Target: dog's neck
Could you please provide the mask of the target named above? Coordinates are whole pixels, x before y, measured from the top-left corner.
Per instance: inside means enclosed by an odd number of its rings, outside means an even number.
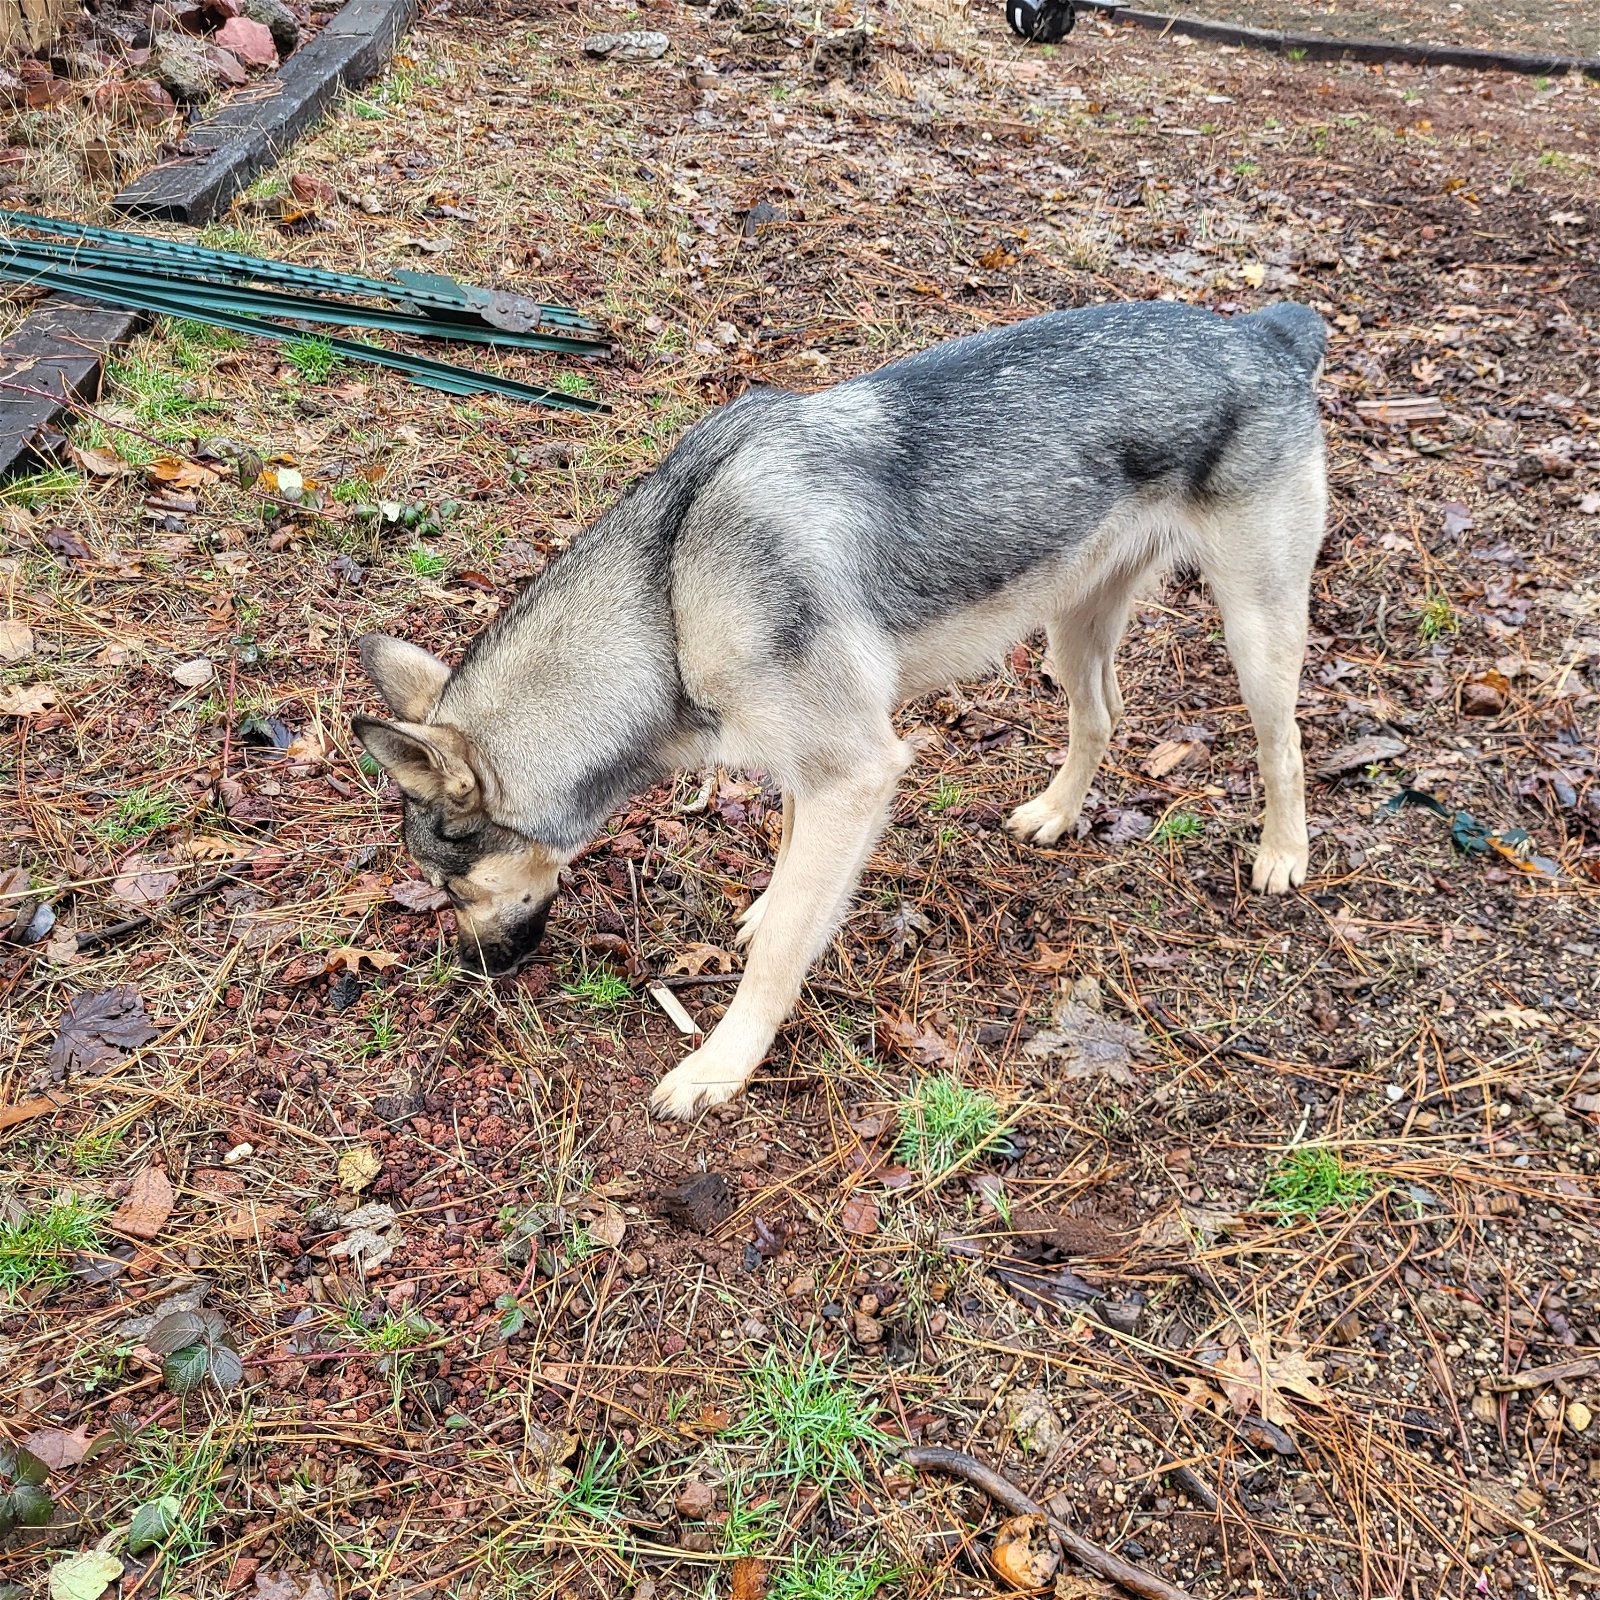
[[[664,777],[695,718],[681,688],[664,553],[642,537],[625,501],[545,569],[477,639],[445,689],[433,720],[458,726],[485,764],[494,819],[559,851],[570,852],[591,840],[622,801]]]

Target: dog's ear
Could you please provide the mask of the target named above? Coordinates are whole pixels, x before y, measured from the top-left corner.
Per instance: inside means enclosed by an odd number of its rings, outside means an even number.
[[[383,634],[373,633],[361,637],[357,647],[364,669],[395,716],[408,721],[422,720],[432,711],[450,676],[450,669],[430,653],[417,646]]]
[[[359,715],[352,722],[352,729],[366,751],[388,771],[404,794],[424,803],[441,805],[459,814],[477,807],[481,798],[479,780],[469,759],[468,741],[460,731],[450,726],[387,722]]]

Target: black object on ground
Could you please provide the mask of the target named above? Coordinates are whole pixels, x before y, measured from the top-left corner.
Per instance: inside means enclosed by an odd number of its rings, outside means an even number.
[[[60,439],[55,430],[72,404],[97,395],[108,351],[131,336],[146,319],[142,312],[126,307],[107,307],[58,296],[31,314],[0,349],[0,477],[38,466],[52,455]]]

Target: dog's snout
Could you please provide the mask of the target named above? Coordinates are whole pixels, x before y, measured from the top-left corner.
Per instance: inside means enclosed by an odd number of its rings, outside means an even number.
[[[493,929],[470,927],[463,922],[460,932],[458,952],[460,968],[466,973],[494,978],[511,975],[535,954],[543,938],[554,896],[535,907],[518,907],[518,917],[498,923]]]

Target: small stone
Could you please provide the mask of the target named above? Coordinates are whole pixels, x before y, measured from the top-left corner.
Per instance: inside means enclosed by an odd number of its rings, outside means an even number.
[[[248,1141],[233,1146],[222,1158],[225,1165],[234,1165],[247,1158],[253,1153],[253,1147]]]
[[[1062,1437],[1062,1427],[1059,1417],[1047,1398],[1037,1390],[1026,1390],[1015,1395],[1007,1409],[1006,1420],[1018,1443],[1031,1454],[1044,1455],[1053,1450]]]
[[[229,51],[216,46],[209,46],[206,53],[207,60],[216,70],[219,80],[231,87],[240,86],[248,81],[248,74],[237,58]]]
[[[649,1265],[648,1258],[641,1251],[633,1251],[623,1258],[622,1269],[624,1276],[633,1279],[641,1277],[648,1271]]]
[[[615,33],[597,34],[585,40],[583,48],[586,54],[593,57],[628,62],[640,62],[658,59],[666,54],[671,44],[666,34],[646,29]]]
[[[148,64],[148,68],[155,80],[179,103],[192,104],[204,100],[214,92],[218,81],[217,69],[208,58],[208,44],[201,40],[172,30],[163,30],[153,34]]]
[[[293,51],[300,41],[301,31],[298,19],[282,0],[239,0],[237,14],[267,27],[280,54],[286,55]]]
[[[214,36],[215,44],[230,52],[247,66],[269,68],[277,65],[278,53],[271,30],[265,25],[246,16],[240,16],[227,20]]]
[[[857,1313],[853,1319],[853,1332],[857,1341],[864,1345],[872,1345],[882,1342],[884,1335],[883,1326],[875,1317],[862,1313]]]
[[[1568,1405],[1566,1412],[1566,1425],[1575,1434],[1582,1434],[1590,1428],[1593,1420],[1593,1413],[1587,1405],[1580,1401],[1575,1401]]]
[[[1474,1419],[1485,1426],[1493,1426],[1497,1424],[1499,1414],[1498,1405],[1492,1394],[1478,1393],[1473,1396],[1470,1407]]]
[[[680,1517],[695,1520],[704,1520],[715,1507],[715,1492],[712,1486],[699,1479],[690,1479],[679,1493],[675,1502],[675,1510]]]

